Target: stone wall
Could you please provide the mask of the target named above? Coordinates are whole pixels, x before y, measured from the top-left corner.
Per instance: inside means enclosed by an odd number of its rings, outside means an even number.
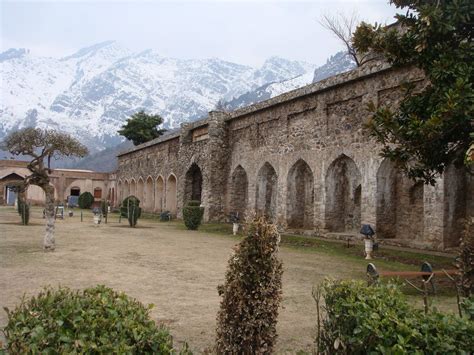
[[[142,198],[155,200],[146,207],[155,213],[167,209],[180,218],[182,208],[187,200],[199,198],[206,209],[205,220],[224,221],[232,211],[242,215],[263,214],[273,219],[282,228],[337,237],[337,234],[357,234],[363,222],[374,226],[380,236],[395,243],[438,249],[454,246],[460,232],[460,219],[473,215],[473,202],[466,192],[472,190],[472,179],[465,178],[461,171],[448,171],[445,182],[441,176],[436,187],[415,185],[379,156],[381,147],[372,141],[363,127],[369,116],[366,104],[397,106],[403,92],[401,87],[404,82],[414,83],[417,89],[426,84],[421,71],[411,68],[395,69],[379,62],[322,81],[231,113],[211,112],[207,119],[182,126],[181,130],[142,145],[120,155],[117,176],[122,198],[130,192],[135,181],[150,181],[154,184]],[[175,193],[165,193],[170,175],[178,185]],[[176,209],[168,208],[167,199],[173,199]],[[164,197],[165,203],[157,204],[156,200]],[[146,196],[151,190],[154,196]]]

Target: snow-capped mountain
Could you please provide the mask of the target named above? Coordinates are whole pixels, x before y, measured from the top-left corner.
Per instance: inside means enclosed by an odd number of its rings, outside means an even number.
[[[56,128],[73,134],[90,147],[91,151],[97,151],[117,144],[121,141],[116,132],[129,116],[141,109],[151,113],[158,113],[164,117],[166,129],[176,127],[182,122],[202,117],[222,99],[229,101],[245,93],[272,82],[280,82],[300,76],[308,77],[313,75],[316,65],[273,57],[269,58],[259,69],[224,61],[216,58],[199,60],[166,58],[151,50],[136,53],[132,52],[112,40],[81,49],[72,55],[62,58],[37,57],[25,49],[12,49],[0,54],[1,97],[0,102],[0,138],[12,130],[29,126]]]
[[[228,109],[234,109],[243,107],[277,96],[281,94],[304,86],[324,79],[331,76],[348,71],[355,68],[356,64],[347,53],[341,51],[329,58],[325,64],[317,68],[313,71],[301,70],[302,74],[299,75],[286,80],[274,80],[267,83],[234,99],[230,100],[227,104]]]

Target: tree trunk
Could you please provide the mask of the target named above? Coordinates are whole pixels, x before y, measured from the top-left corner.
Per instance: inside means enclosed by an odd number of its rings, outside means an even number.
[[[44,238],[43,247],[45,251],[55,251],[55,240],[54,235],[55,225],[54,194],[54,188],[49,184],[46,186],[42,186],[45,193],[45,208],[46,228],[46,232]]]

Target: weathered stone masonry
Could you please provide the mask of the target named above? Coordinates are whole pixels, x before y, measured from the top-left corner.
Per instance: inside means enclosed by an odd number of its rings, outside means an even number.
[[[366,108],[369,101],[379,105],[397,105],[402,94],[401,83],[411,82],[421,88],[426,82],[420,71],[412,68],[396,69],[381,63],[376,63],[322,81],[231,113],[210,112],[207,119],[183,125],[179,131],[144,144],[120,155],[117,176],[119,200],[130,194],[137,194],[146,210],[156,212],[167,210],[180,217],[183,204],[190,199],[199,199],[205,207],[205,221],[225,221],[231,211],[241,214],[263,213],[274,219],[281,228],[333,235],[357,233],[362,222],[374,225],[378,236],[397,243],[427,248],[443,249],[455,246],[459,237],[462,219],[473,216],[474,206],[473,178],[450,166],[444,177],[439,178],[436,186],[416,185],[398,172],[391,162],[379,156],[380,148],[369,137],[363,126],[369,115]]]

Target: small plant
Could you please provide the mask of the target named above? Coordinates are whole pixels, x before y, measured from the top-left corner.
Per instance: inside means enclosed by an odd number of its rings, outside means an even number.
[[[102,216],[105,218],[106,217],[108,213],[108,209],[109,205],[107,201],[103,200],[101,200],[101,210]]]
[[[204,208],[200,206],[200,201],[196,201],[191,200],[187,204],[183,209],[183,219],[186,227],[190,230],[197,230],[201,224],[204,213]]]
[[[121,216],[127,218],[131,227],[135,227],[139,218],[140,218],[141,214],[141,208],[139,207],[140,201],[139,199],[132,195],[133,196],[129,196],[123,200],[122,205],[120,209]]]
[[[30,207],[28,203],[27,203],[22,199],[18,196],[17,202],[18,212],[21,217],[22,224],[24,225],[28,225],[29,221],[30,213]]]
[[[78,199],[78,204],[81,209],[89,209],[92,205],[94,201],[94,199],[93,195],[89,192],[85,192],[81,194]]]
[[[222,298],[219,312],[217,316],[217,330],[216,349],[218,354],[268,354],[272,352],[277,337],[276,326],[279,306],[282,294],[282,263],[277,256],[280,236],[275,225],[268,223],[263,217],[253,221],[250,225],[247,235],[236,248],[228,263],[225,284],[218,287],[219,294]]]
[[[80,291],[74,291],[68,288],[62,288],[56,289],[46,288],[37,295],[28,300],[24,299],[20,305],[10,312],[7,308],[8,323],[4,330],[7,341],[7,351],[13,354],[28,353],[63,354],[82,353],[101,354],[112,353],[121,354],[125,353],[134,354],[173,354],[173,340],[166,327],[158,327],[150,317],[151,306],[146,307],[136,300],[104,286],[98,286]]]

